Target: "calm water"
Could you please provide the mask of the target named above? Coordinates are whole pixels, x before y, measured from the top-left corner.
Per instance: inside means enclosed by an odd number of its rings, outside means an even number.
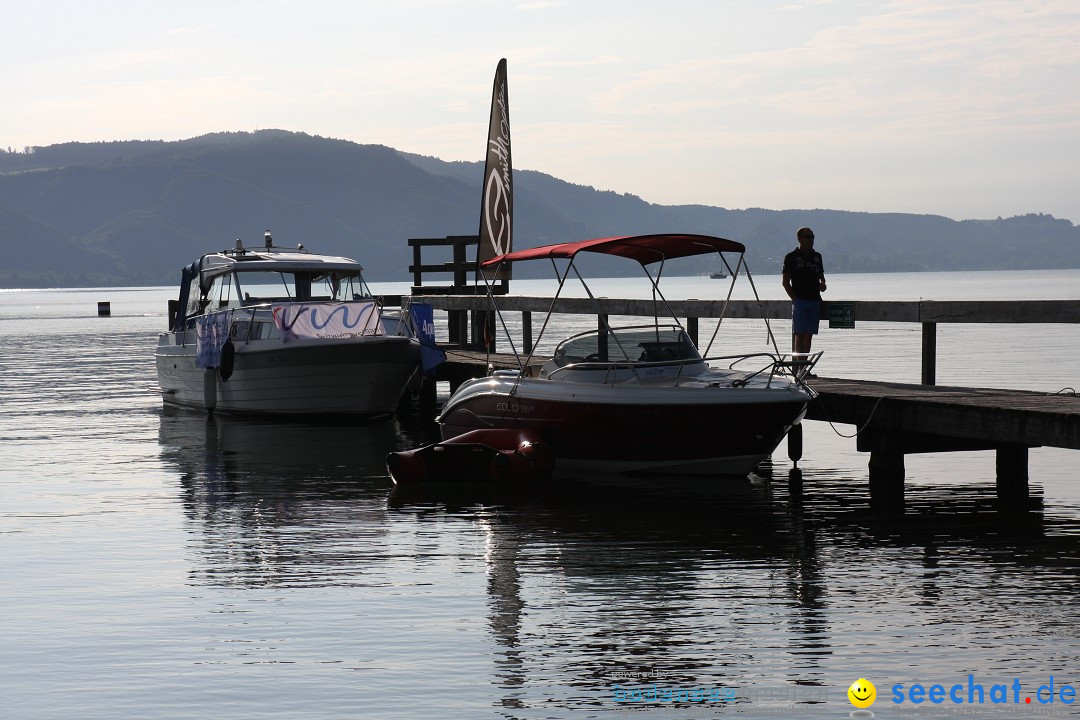
[[[522,496],[396,496],[382,466],[386,452],[430,441],[435,429],[415,414],[369,424],[250,421],[163,410],[155,393],[152,351],[172,289],[0,292],[0,690],[6,719],[113,718],[240,720],[250,718],[674,718],[766,714],[785,717],[848,717],[847,687],[862,676],[877,684],[876,717],[953,717],[971,705],[892,703],[893,685],[956,686],[967,704],[969,681],[986,689],[982,716],[1019,717],[1077,713],[1060,690],[1080,687],[1080,488],[1074,451],[1031,450],[1032,511],[1002,516],[995,507],[992,452],[908,456],[908,512],[894,521],[876,517],[868,509],[866,457],[825,423],[807,423],[802,492],[790,487],[784,449],[762,473],[703,492],[684,488],[663,494],[560,486]],[[1080,326],[939,326],[939,382],[1055,391],[1079,384]],[[1080,288],[1073,272],[833,275],[830,292],[836,299],[1069,298]],[[917,381],[919,327],[860,324],[857,330],[824,330],[815,347],[826,351],[821,374]],[[686,278],[672,297],[708,297],[720,281]],[[1039,704],[1035,692],[1054,678],[1055,704]],[[735,338],[761,340],[761,330],[732,324]],[[1007,705],[990,704],[995,684],[1009,686]],[[760,288],[779,298],[778,278],[758,278]],[[522,281],[514,292],[541,293],[547,285]],[[602,294],[619,296],[625,281],[609,281]],[[101,300],[112,302],[112,318],[95,317]],[[681,705],[662,699],[665,690],[688,697]]]

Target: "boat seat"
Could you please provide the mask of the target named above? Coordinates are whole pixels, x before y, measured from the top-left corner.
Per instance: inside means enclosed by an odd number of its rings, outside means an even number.
[[[676,342],[643,342],[638,345],[644,349],[638,359],[639,362],[651,362],[674,361],[685,359],[683,355],[680,343]]]

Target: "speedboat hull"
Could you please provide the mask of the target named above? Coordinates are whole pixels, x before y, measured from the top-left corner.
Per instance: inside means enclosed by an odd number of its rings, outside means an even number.
[[[275,339],[236,343],[230,374],[226,380],[219,368],[200,369],[196,365],[194,331],[186,333],[165,333],[161,337],[155,354],[160,388],[164,404],[218,412],[292,415],[345,414],[364,416],[387,414],[395,410],[407,384],[419,366],[420,345],[414,338],[399,336],[376,336],[335,341],[331,340],[282,342]]]
[[[572,385],[537,378],[487,377],[464,384],[449,401],[439,419],[444,439],[472,430],[490,427],[527,429],[536,433],[556,456],[556,474],[564,478],[597,473],[646,473],[745,476],[773,451],[791,427],[804,417],[809,397],[806,391],[793,384],[759,388],[654,386],[616,387],[584,383]]]

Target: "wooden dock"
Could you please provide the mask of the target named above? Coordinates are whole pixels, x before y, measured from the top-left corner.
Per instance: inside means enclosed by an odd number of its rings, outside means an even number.
[[[1075,394],[1052,394],[1002,389],[970,388],[826,378],[816,378],[810,385],[820,396],[810,405],[806,419],[851,425],[858,429],[857,450],[870,453],[869,474],[872,503],[882,509],[903,508],[905,454],[914,453],[980,450],[996,451],[997,489],[1000,500],[1021,502],[1028,497],[1028,449],[1041,446],[1080,449],[1080,398]]]
[[[827,324],[832,308],[845,308],[851,321],[920,324],[922,337],[922,384],[933,385],[936,381],[937,329],[938,324],[1080,324],[1080,300],[976,301],[847,301],[836,300],[822,302],[822,318]],[[503,313],[520,313],[522,330],[519,347],[528,352],[533,343],[532,314],[552,312],[558,314],[595,315],[599,328],[611,316],[652,317],[655,307],[651,300],[608,298],[560,298],[553,303],[551,297],[510,296],[499,297],[498,304]],[[714,318],[768,319],[773,320],[790,319],[791,305],[789,300],[689,300],[670,300],[665,306],[677,317],[684,318],[684,325],[691,339],[698,342],[699,319]],[[429,303],[436,309],[449,312],[450,340],[464,344],[471,327],[474,346],[480,347],[479,337],[483,334],[483,323],[475,321],[478,315],[491,308],[486,296],[445,294],[413,297],[416,301]],[[493,348],[497,334],[492,317],[488,335]],[[471,313],[474,321],[470,323],[466,317]]]
[[[981,323],[994,324],[1041,323],[1080,324],[1080,300],[1049,301],[860,301],[823,303],[823,318],[829,318],[830,306],[843,306],[852,321],[916,323],[922,327],[922,384],[819,378],[810,383],[819,396],[808,409],[808,420],[855,426],[857,450],[868,453],[871,502],[881,510],[903,509],[905,454],[913,453],[992,449],[997,455],[997,492],[1005,507],[1012,503],[1019,507],[1028,496],[1028,449],[1040,446],[1080,449],[1080,399],[1074,394],[1050,394],[1012,390],[936,386],[936,328],[938,323]],[[426,288],[416,288],[414,299],[448,312],[453,337],[462,345],[472,330],[473,349],[448,349],[449,361],[438,369],[437,379],[450,381],[452,389],[468,378],[486,375],[489,362],[493,369],[517,369],[514,355],[483,351],[476,341],[478,337],[493,337],[494,323],[486,296],[452,294],[421,296]],[[532,348],[532,312],[596,315],[598,327],[603,327],[610,316],[653,316],[652,301],[610,298],[583,299],[513,296],[499,297],[502,313],[521,313],[519,348]],[[777,300],[761,301],[679,300],[668,302],[668,307],[683,323],[696,344],[700,318],[790,318],[790,302]],[[801,431],[797,428],[789,437],[789,458],[801,460]],[[547,358],[533,358],[533,365],[542,364]]]

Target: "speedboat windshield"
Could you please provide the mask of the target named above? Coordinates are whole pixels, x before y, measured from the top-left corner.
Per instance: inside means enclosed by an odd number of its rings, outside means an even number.
[[[611,328],[583,333],[564,340],[555,350],[553,358],[559,366],[581,362],[605,362],[628,363],[698,360],[702,358],[693,343],[682,328],[677,326],[640,326],[638,327]]]

